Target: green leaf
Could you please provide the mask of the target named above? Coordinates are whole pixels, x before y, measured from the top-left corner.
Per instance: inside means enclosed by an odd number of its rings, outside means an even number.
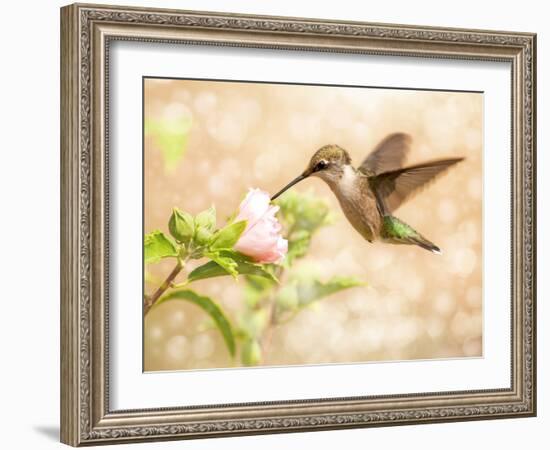
[[[335,276],[326,282],[322,282],[316,279],[305,279],[297,281],[295,285],[299,304],[302,306],[308,305],[315,301],[341,291],[355,287],[364,286],[365,283],[353,277],[345,277]]]
[[[213,250],[228,249],[232,249],[245,229],[246,227],[246,221],[239,221],[226,226],[222,229],[218,231],[209,247]]]
[[[288,251],[284,261],[287,267],[291,266],[295,259],[303,257],[307,254],[311,241],[311,233],[306,230],[299,230],[295,232],[290,237],[288,244]]]
[[[322,227],[332,223],[332,218],[328,203],[324,200],[315,196],[311,193],[299,193],[295,191],[288,191],[274,202],[280,207],[279,214],[281,221],[285,224],[287,229],[290,230],[289,240],[292,240],[292,236],[294,232],[305,230],[312,234]]]
[[[161,259],[168,257],[175,257],[178,253],[176,246],[165,234],[157,230],[144,236],[144,260],[146,264],[158,262]]]
[[[262,350],[260,345],[258,341],[254,339],[249,339],[244,342],[241,349],[241,360],[244,366],[256,366],[261,362],[262,358]]]
[[[192,239],[194,232],[194,221],[192,216],[188,213],[180,210],[180,209],[174,207],[168,224],[171,235],[179,242],[186,244]]]
[[[192,121],[190,117],[181,115],[174,118],[161,120],[149,119],[145,120],[145,135],[151,137],[162,152],[164,163],[164,168],[166,172],[173,172],[186,152],[190,132],[192,125]]]
[[[231,356],[235,356],[236,347],[235,343],[235,339],[232,326],[220,306],[210,298],[205,296],[200,295],[192,290],[185,289],[183,290],[176,290],[169,293],[162,297],[155,303],[154,308],[163,303],[170,300],[183,300],[188,301],[202,308],[214,321],[217,327],[221,333]]]
[[[228,256],[223,256],[218,253],[208,253],[204,255],[209,257],[216,263],[220,266],[229,274],[236,278],[238,274],[238,270],[237,269],[238,265],[236,261],[232,258]]]
[[[285,237],[288,241],[288,251],[283,263],[286,268],[291,267],[295,260],[306,256],[311,244],[312,236],[321,228],[329,224],[333,221],[329,205],[325,200],[317,197],[311,193],[299,193],[295,191],[288,191],[274,202],[280,207],[278,214],[278,219],[282,223],[285,230]]]
[[[245,256],[233,251],[223,250],[219,252],[219,257],[230,258],[237,264],[235,268],[238,274],[245,275],[254,275],[270,279],[271,280],[277,283],[277,280],[273,274],[269,271],[265,265],[256,264],[247,259]],[[211,261],[194,269],[188,276],[188,282],[228,275],[231,273],[215,261]]]

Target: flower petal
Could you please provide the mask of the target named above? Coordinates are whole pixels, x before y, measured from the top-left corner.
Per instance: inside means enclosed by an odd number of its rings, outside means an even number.
[[[247,220],[247,227],[234,247],[238,251],[253,258],[257,262],[267,263],[279,261],[288,252],[288,243],[280,234],[282,227],[276,217],[279,207],[274,205],[270,205],[270,198],[268,193],[257,189],[250,189],[247,195],[241,204],[239,210],[236,220]]]

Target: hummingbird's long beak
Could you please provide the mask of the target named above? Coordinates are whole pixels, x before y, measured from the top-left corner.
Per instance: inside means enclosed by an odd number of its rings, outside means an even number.
[[[271,198],[272,202],[274,200],[282,194],[287,190],[299,182],[308,177],[308,174],[303,173],[297,177],[289,183],[287,185],[274,195]]]

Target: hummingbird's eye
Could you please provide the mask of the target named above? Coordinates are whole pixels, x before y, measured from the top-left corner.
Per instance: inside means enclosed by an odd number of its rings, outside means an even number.
[[[328,162],[324,160],[321,160],[316,164],[315,169],[317,171],[325,169],[328,165]]]

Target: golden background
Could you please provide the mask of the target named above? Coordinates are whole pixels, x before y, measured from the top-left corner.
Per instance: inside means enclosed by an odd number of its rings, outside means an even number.
[[[174,206],[195,214],[215,204],[219,222],[234,213],[249,187],[258,187],[272,194],[303,171],[315,149],[332,142],[348,150],[356,167],[381,139],[391,132],[407,132],[414,138],[408,164],[455,155],[467,158],[394,213],[441,248],[444,254],[436,256],[418,247],[369,244],[346,221],[333,194],[320,179],[307,179],[292,189],[312,192],[328,200],[338,220],[315,235],[309,255],[296,265],[317,265],[323,279],[335,275],[355,276],[367,282],[369,286],[344,291],[317,302],[288,323],[275,328],[268,365],[283,365],[482,356],[482,94],[470,93],[200,81],[147,79],[144,83],[144,120],[181,122],[189,126],[184,156],[169,168],[154,138],[144,138],[144,233],[159,229],[167,233],[167,221]],[[194,305],[171,300],[149,312],[144,323],[144,369],[148,371],[240,366],[239,360],[232,361],[217,329],[210,327],[206,315]],[[240,309],[242,283],[227,277],[193,283],[192,288],[219,301],[232,320]],[[149,267],[145,291],[151,293],[175,265],[171,259]],[[205,261],[189,263],[188,271]]]

